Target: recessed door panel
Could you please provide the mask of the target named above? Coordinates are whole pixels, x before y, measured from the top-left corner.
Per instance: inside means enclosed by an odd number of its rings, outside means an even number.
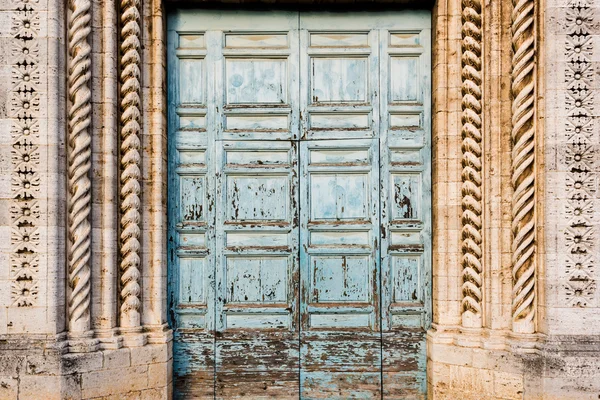
[[[367,102],[368,88],[368,58],[327,57],[313,57],[311,67],[312,75],[311,79],[312,99],[312,103],[333,103],[356,102]]]
[[[225,75],[227,104],[283,104],[287,103],[287,85],[286,59],[234,59],[226,59],[226,77]]]

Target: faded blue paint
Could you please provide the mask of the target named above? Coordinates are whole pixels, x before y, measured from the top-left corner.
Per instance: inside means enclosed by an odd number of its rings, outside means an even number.
[[[283,12],[173,11],[168,20],[169,213],[170,319],[175,329],[175,393],[181,397],[258,398],[326,398],[423,397],[425,392],[425,333],[431,318],[430,282],[431,278],[430,63],[430,15],[426,12],[362,13],[340,14]]]

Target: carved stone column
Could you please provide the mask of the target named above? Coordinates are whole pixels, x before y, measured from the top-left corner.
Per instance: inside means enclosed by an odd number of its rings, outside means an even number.
[[[90,127],[91,123],[90,56],[91,48],[87,40],[91,31],[90,16],[91,0],[71,0],[69,3],[70,13],[68,17],[68,53],[69,57],[68,72],[68,140],[67,144],[68,172],[68,282],[69,289],[68,302],[68,331],[75,336],[84,335],[90,328],[90,283],[91,227],[90,223],[91,201],[91,183],[89,175],[91,167],[91,140]]]
[[[140,153],[141,145],[140,136],[141,132],[140,67],[141,58],[140,53],[140,19],[139,0],[122,0],[121,5],[121,41],[120,45],[121,87],[120,92],[121,152],[120,156],[121,174],[120,180],[121,184],[120,202],[121,216],[120,252],[121,256],[121,293],[120,326],[129,330],[137,331],[141,322],[140,254],[141,218],[140,212],[141,202],[141,157]]]
[[[523,333],[535,333],[536,226],[535,215],[536,200],[535,179],[535,80],[536,68],[535,17],[535,0],[513,0],[512,25],[512,45],[513,49],[512,68],[512,153],[512,184],[514,192],[512,203],[512,269],[513,285],[512,308],[512,327],[514,332]]]
[[[461,233],[462,247],[462,325],[466,327],[477,328],[482,326],[482,220],[482,100],[482,47],[481,38],[482,11],[480,0],[462,0],[462,7],[462,159],[462,229]]]

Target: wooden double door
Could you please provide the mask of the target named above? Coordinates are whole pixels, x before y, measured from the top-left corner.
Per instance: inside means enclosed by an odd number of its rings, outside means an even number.
[[[170,13],[168,27],[169,178],[169,289],[170,321],[174,329],[174,390],[176,398],[329,398],[423,398],[425,391],[425,334],[430,318],[430,14],[418,11],[378,13],[328,13],[186,10]]]

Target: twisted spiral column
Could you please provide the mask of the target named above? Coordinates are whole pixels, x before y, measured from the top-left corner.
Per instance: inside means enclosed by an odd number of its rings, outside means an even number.
[[[140,123],[141,119],[140,80],[140,25],[139,0],[122,0],[121,5],[121,76],[121,106],[121,149],[121,174],[120,178],[121,186],[120,196],[121,222],[120,248],[121,262],[121,298],[120,319],[121,327],[134,328],[140,326],[140,232],[140,200],[141,186]]]
[[[462,244],[462,322],[465,327],[481,327],[482,319],[482,187],[482,135],[481,131],[482,123],[481,115],[482,111],[481,101],[482,97],[481,24],[481,0],[462,0],[462,7],[462,164],[462,230],[461,234]]]
[[[91,165],[91,135],[89,130],[91,122],[90,57],[91,48],[87,40],[91,31],[90,16],[91,1],[87,0],[70,0],[69,7],[71,11],[68,18],[68,52],[70,60],[68,66],[68,94],[70,105],[68,112],[68,235],[69,242],[68,257],[68,281],[69,285],[68,312],[68,326],[71,333],[80,334],[90,330],[90,282],[91,272],[89,263],[91,252],[91,228],[89,219],[91,210],[91,182],[89,176]]]
[[[513,49],[512,66],[512,147],[512,185],[514,190],[512,204],[512,261],[513,295],[512,309],[513,331],[521,333],[533,333],[535,328],[534,324],[535,310],[535,257],[536,249],[535,226],[535,61],[536,54],[535,37],[534,0],[513,0],[512,25],[512,45]]]

